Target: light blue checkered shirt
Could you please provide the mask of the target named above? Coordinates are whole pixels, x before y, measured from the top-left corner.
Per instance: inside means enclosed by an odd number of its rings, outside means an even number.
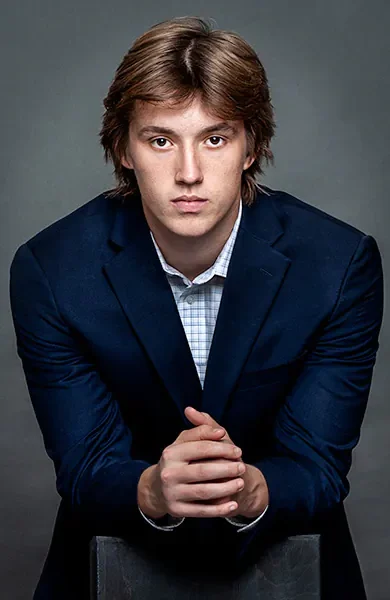
[[[242,216],[242,200],[239,206],[239,212],[231,233],[222,250],[211,267],[199,275],[192,281],[166,262],[151,232],[151,236],[159,258],[172,290],[199,377],[203,388],[208,358],[223,290],[224,282],[227,275],[228,268]],[[266,513],[267,507],[263,513],[252,522],[244,526],[238,517],[231,518],[225,517],[228,522],[239,528],[238,532],[252,528],[259,519]],[[182,523],[184,518],[177,519],[171,518],[173,525],[158,526],[139,509],[144,518],[154,527],[165,530],[170,530]]]

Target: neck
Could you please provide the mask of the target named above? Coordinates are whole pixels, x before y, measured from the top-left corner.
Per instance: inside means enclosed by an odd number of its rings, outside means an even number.
[[[191,281],[195,279],[198,275],[212,266],[220,253],[230,234],[222,239],[195,240],[177,239],[173,243],[165,244],[166,240],[161,239],[159,236],[154,236],[157,243],[167,263],[179,271]]]
[[[191,281],[195,279],[198,275],[212,266],[222,250],[232,231],[236,219],[238,215],[238,208],[227,218],[225,223],[218,223],[219,227],[210,231],[205,235],[198,238],[189,238],[177,235],[167,230],[162,231],[158,229],[154,230],[150,227],[156,242],[167,263],[179,271]]]

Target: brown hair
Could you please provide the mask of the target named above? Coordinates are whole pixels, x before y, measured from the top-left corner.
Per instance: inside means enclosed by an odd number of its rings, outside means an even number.
[[[129,123],[137,100],[155,103],[168,102],[174,105],[190,102],[198,93],[210,112],[221,118],[232,120],[244,120],[249,154],[256,157],[251,166],[242,173],[241,195],[244,203],[250,205],[254,201],[256,188],[261,189],[255,178],[256,174],[262,174],[262,161],[273,162],[273,155],[270,149],[270,141],[274,134],[275,124],[266,73],[257,55],[250,45],[236,33],[220,30],[213,30],[207,20],[196,17],[179,17],[154,25],[137,39],[124,57],[116,72],[104,102],[105,110],[100,136],[106,162],[112,160],[118,185],[109,195],[130,195],[137,191],[138,187],[134,171],[123,166],[120,161],[127,148]]]

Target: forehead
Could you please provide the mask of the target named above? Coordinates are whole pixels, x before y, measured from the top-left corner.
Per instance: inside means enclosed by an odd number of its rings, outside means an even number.
[[[215,125],[222,122],[227,123],[236,129],[240,129],[240,121],[228,120],[212,112],[207,106],[199,97],[195,97],[194,99],[188,102],[179,104],[172,102],[154,103],[137,100],[135,104],[133,113],[131,119],[131,126],[138,130],[143,127],[148,126],[154,126],[169,127],[182,130],[195,130]]]

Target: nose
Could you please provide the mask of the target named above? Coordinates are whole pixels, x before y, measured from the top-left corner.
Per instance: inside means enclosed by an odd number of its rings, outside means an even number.
[[[184,183],[190,185],[204,181],[203,180],[203,176],[199,159],[199,157],[193,148],[183,148],[180,152],[178,158],[175,178],[177,183]]]

